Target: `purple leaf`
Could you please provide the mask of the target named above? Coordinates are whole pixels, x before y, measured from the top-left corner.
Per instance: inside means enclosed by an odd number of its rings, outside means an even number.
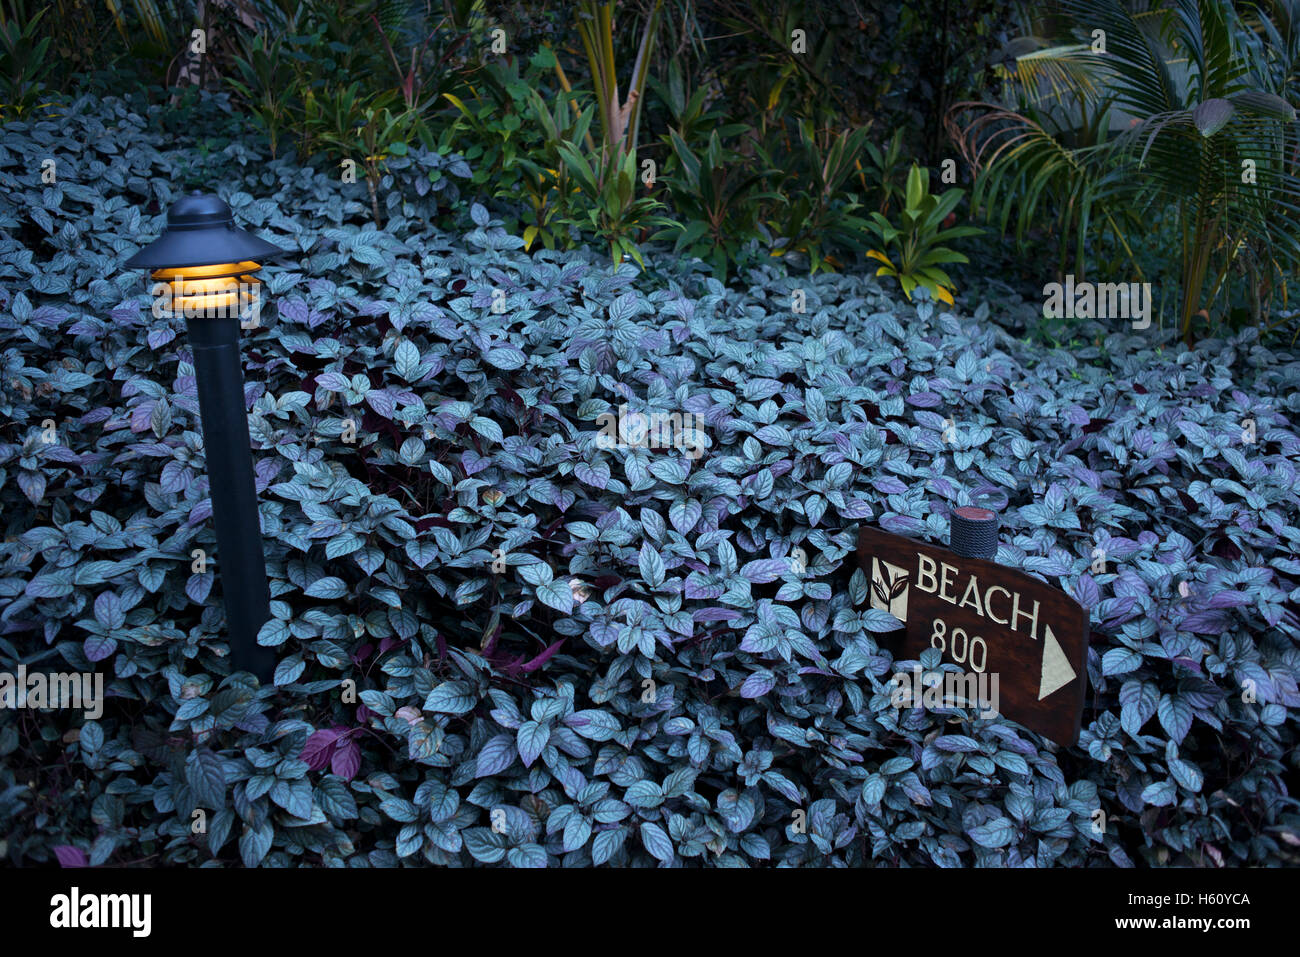
[[[80,848],[70,845],[59,845],[52,848],[61,867],[68,868],[79,868],[88,866],[88,859],[86,853]]]
[[[321,771],[330,764],[331,756],[340,733],[334,729],[322,729],[315,732],[308,738],[300,755],[300,759],[307,763],[312,770]]]
[[[788,559],[762,559],[746,563],[740,570],[741,576],[753,583],[771,583],[783,575],[791,571],[791,565]]]
[[[341,743],[334,752],[330,762],[331,770],[337,775],[345,780],[351,780],[359,772],[361,761],[361,755],[359,746],[356,741],[349,738]]]
[[[535,658],[521,664],[520,670],[525,673],[531,672],[537,670],[559,651],[566,639],[562,638],[549,646]]]

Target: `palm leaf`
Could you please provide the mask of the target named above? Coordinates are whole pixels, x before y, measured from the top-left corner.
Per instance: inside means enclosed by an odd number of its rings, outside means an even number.
[[[1071,150],[1030,117],[992,104],[956,103],[948,117],[948,131],[977,176],[971,206],[984,211],[1003,233],[1013,232],[1018,242],[1024,242],[1030,229],[1052,218],[1043,212],[1046,202],[1066,211],[1065,222],[1077,224],[1078,230],[1062,230],[1062,244],[1073,234],[1077,257],[1082,258],[1088,225],[1099,215],[1124,249],[1135,269],[1141,273],[1128,241],[1116,199],[1123,197],[1123,172],[1109,163],[1110,146],[1102,146]],[[963,116],[974,113],[963,125]]]

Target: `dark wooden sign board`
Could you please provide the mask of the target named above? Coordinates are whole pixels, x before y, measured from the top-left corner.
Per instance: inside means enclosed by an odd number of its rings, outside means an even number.
[[[943,661],[957,664],[967,672],[998,674],[998,713],[1059,744],[1074,745],[1079,735],[1085,691],[1089,617],[1081,606],[1062,591],[1018,571],[987,560],[961,557],[946,549],[873,528],[861,528],[857,556],[868,582],[871,606],[890,612],[905,623],[905,636],[894,657],[913,661],[928,647],[943,647]]]

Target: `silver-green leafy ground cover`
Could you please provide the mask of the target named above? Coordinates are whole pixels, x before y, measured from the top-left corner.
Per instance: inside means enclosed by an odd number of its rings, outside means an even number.
[[[528,255],[456,186],[470,171],[457,157],[418,156],[393,168],[386,231],[373,229],[364,189],[241,144],[206,154],[121,101],[82,100],[57,119],[5,128],[0,153],[0,669],[103,670],[112,698],[96,722],[69,712],[0,712],[0,829],[11,861],[300,863],[849,865],[1295,863],[1296,770],[1300,360],[1244,334],[1187,349],[1155,333],[1080,323],[1075,348],[1046,349],[1008,335],[1038,304],[970,299],[954,312],[914,305],[863,275],[805,275],[776,261],[730,289],[650,248],[651,276],[593,253]],[[942,508],[988,485],[1007,496],[1000,560],[1062,586],[1090,610],[1089,692],[1080,746],[1061,750],[1007,724],[893,709],[884,688],[895,666],[873,637],[893,621],[869,609],[852,554],[859,522],[943,541]],[[269,273],[272,308],[245,339],[246,374],[275,615],[261,636],[281,657],[273,690],[229,679],[213,572],[191,572],[192,549],[214,550],[193,378],[180,321],[151,315],[147,278],[120,263],[162,228],[162,212],[197,165],[250,229],[296,251],[296,264]],[[698,416],[705,453],[600,446],[598,417],[620,407]],[[40,181],[45,158],[56,159],[57,183]]]

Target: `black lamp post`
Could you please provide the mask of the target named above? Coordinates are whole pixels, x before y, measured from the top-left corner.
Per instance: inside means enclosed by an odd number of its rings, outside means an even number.
[[[216,196],[194,192],[171,205],[163,235],[125,262],[128,268],[150,268],[154,279],[170,284],[172,310],[184,314],[192,348],[218,550],[217,557],[234,669],[253,672],[263,682],[271,680],[274,654],[256,643],[257,632],[269,618],[269,596],[255,486],[239,349],[240,310],[257,294],[259,283],[251,274],[261,269],[258,261],[285,254],[284,250],[235,227],[230,207]]]

